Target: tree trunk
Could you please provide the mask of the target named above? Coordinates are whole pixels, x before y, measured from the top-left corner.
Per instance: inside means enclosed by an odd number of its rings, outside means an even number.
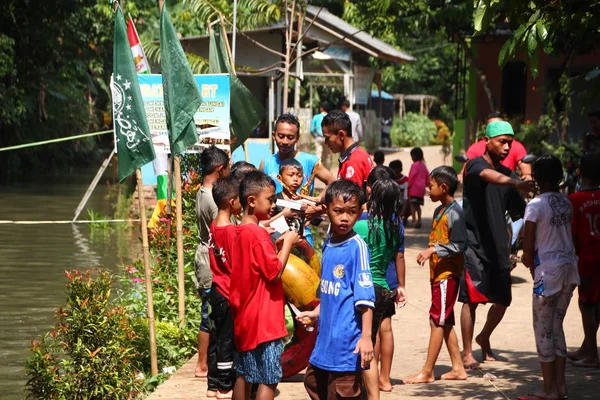
[[[457,33],[453,33],[452,36],[455,41],[459,44],[465,53],[467,59],[469,63],[474,70],[486,93],[489,105],[492,112],[498,111],[496,102],[495,102],[491,88],[490,88],[488,80],[484,70],[480,63],[474,57],[471,49],[463,38]]]

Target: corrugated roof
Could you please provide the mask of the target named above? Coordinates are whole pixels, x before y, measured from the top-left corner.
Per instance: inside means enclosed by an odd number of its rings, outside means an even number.
[[[312,20],[317,15],[316,21],[327,25],[327,28],[342,34],[346,38],[368,48],[379,55],[379,57],[388,60],[398,62],[415,61],[416,58],[407,53],[392,46],[373,36],[366,32],[360,30],[346,22],[342,19],[332,14],[325,8],[308,5],[306,10],[308,19]]]

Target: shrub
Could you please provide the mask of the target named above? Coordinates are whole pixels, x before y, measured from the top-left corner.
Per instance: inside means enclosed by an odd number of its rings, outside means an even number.
[[[435,125],[427,116],[417,113],[408,112],[403,120],[395,119],[391,131],[391,138],[393,145],[404,147],[424,146],[432,144],[435,144],[435,138],[437,134],[437,130]]]
[[[29,377],[27,384],[28,397],[36,399],[132,399],[140,392],[141,383],[136,377],[139,371],[139,356],[133,344],[137,336],[132,327],[131,319],[125,309],[111,304],[110,298],[112,282],[112,276],[106,272],[88,271],[84,273],[72,271],[66,273],[68,280],[66,306],[58,308],[54,316],[57,320],[52,331],[45,335],[41,341],[33,341],[31,348],[33,355],[26,361],[26,371]]]

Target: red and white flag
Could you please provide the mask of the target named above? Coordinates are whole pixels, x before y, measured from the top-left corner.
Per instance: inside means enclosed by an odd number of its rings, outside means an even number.
[[[140,42],[139,37],[136,30],[131,17],[128,22],[128,38],[133,56],[137,73],[144,74],[150,73],[150,71],[146,57]]]

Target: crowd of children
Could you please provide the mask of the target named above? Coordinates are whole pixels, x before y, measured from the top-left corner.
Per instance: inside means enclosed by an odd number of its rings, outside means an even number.
[[[453,368],[440,379],[465,380],[467,373],[454,328],[454,308],[464,274],[469,235],[463,209],[453,197],[460,180],[452,167],[436,167],[429,174],[421,148],[411,150],[412,165],[408,177],[402,174],[403,164],[396,159],[386,167],[381,153],[374,164],[370,157],[352,141],[351,123],[345,114],[332,111],[323,118],[323,135],[330,150],[341,153],[338,180],[329,183],[321,196],[309,198],[318,203],[329,221],[328,235],[323,245],[318,307],[298,314],[295,319],[306,327],[318,325],[316,342],[305,375],[304,385],[310,399],[359,399],[365,393],[370,400],[377,400],[381,391],[392,391],[390,379],[394,342],[390,318],[407,303],[404,254],[405,222],[412,215],[412,227],[421,228],[421,209],[427,189],[431,201],[441,203],[434,212],[428,247],[417,255],[417,264],[424,265],[428,260],[431,292],[429,348],[423,368],[403,381],[408,384],[429,383],[435,381],[433,370],[442,346],[445,341]],[[277,193],[274,178],[241,161],[230,169],[228,155],[214,146],[202,152],[201,160],[204,182],[197,195],[197,207],[200,240],[195,261],[202,305],[197,376],[208,375],[208,398],[247,400],[254,384],[257,399],[273,399],[282,374],[281,357],[287,332],[284,319],[285,296],[281,278],[293,247],[307,232],[303,213],[276,207],[276,199],[297,200],[303,196],[298,192],[307,173],[294,157],[280,162],[277,179],[282,190]],[[526,399],[566,399],[565,360],[570,357],[577,366],[599,367],[596,336],[600,320],[600,156],[588,153],[582,159],[580,171],[582,190],[568,198],[558,192],[563,167],[557,157],[540,157],[533,166],[533,175],[541,194],[529,202],[525,211],[523,262],[530,270],[534,280],[533,295],[534,333],[543,376],[543,391]],[[586,337],[577,352],[567,353],[562,323],[573,292],[579,284],[579,305]],[[269,226],[275,215],[300,220],[299,226],[274,240]]]

